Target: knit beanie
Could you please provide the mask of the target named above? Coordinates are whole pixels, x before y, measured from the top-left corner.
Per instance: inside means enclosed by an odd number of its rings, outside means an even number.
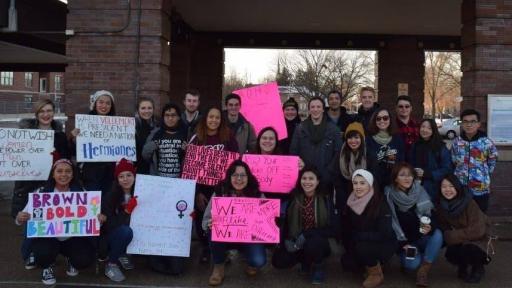
[[[95,103],[100,96],[108,96],[111,98],[112,104],[114,101],[114,97],[112,93],[106,90],[98,90],[100,91],[96,91],[94,94],[90,95],[90,108],[91,112],[93,109],[94,111]]]
[[[373,185],[374,179],[373,175],[368,171],[364,169],[358,169],[353,173],[352,178],[353,181],[356,176],[360,176],[364,178],[369,184],[371,186]]]
[[[120,173],[127,171],[129,171],[133,173],[135,176],[136,172],[136,169],[132,161],[125,159],[127,158],[122,158],[116,165],[114,173],[115,179],[117,179]]]
[[[286,107],[293,107],[297,110],[295,111],[299,111],[299,107],[298,104],[294,98],[290,98],[286,100],[283,104],[283,109],[282,107],[283,111]]]
[[[346,140],[346,135],[351,131],[357,131],[363,137],[361,138],[365,138],[364,128],[360,122],[354,122],[350,124],[349,124],[346,129],[344,134]]]

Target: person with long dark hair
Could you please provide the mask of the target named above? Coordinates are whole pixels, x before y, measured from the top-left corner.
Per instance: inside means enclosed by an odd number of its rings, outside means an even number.
[[[449,263],[458,266],[457,277],[468,283],[479,283],[485,274],[484,265],[488,264],[490,260],[486,251],[490,243],[490,222],[488,218],[481,210],[478,205],[472,198],[472,193],[467,190],[460,182],[456,176],[452,174],[447,174],[440,183],[439,196],[435,211],[439,221],[439,226],[443,230],[444,240],[447,246],[445,256]],[[468,267],[470,270],[468,274]]]
[[[394,167],[391,173],[392,184],[385,188],[385,194],[392,213],[393,228],[399,241],[399,252],[402,267],[410,271],[415,271],[417,268],[416,279],[416,285],[422,287],[428,287],[428,275],[432,265],[438,255],[443,244],[443,236],[441,230],[436,227],[436,220],[435,216],[432,212],[434,206],[428,194],[416,179],[416,173],[413,167],[409,164],[405,162],[401,162]]]
[[[105,204],[103,213],[107,218],[103,231],[106,235],[103,235],[108,247],[108,260],[105,266],[105,275],[114,282],[120,282],[126,279],[120,268],[119,263],[124,270],[132,270],[134,266],[126,252],[127,247],[130,243],[133,237],[133,230],[129,227],[131,215],[137,205],[137,199],[133,196],[134,190],[136,168],[132,162],[123,157],[116,165],[114,175],[115,179],[114,186],[108,198],[104,200]]]
[[[371,288],[379,286],[384,280],[381,265],[387,262],[395,254],[397,245],[396,237],[392,228],[391,217],[391,213],[387,203],[383,199],[382,194],[379,190],[373,176],[369,171],[363,169],[359,169],[353,172],[352,179],[353,189],[342,211],[343,215],[342,219],[344,228],[342,232],[348,235],[347,240],[344,244],[345,252],[341,259],[342,267],[346,270],[356,272],[360,272],[362,268],[366,268],[367,275],[362,285],[364,288]]]
[[[247,263],[246,272],[248,276],[255,276],[260,268],[266,264],[266,252],[264,244],[254,243],[229,243],[210,241],[210,247],[214,265],[213,271],[209,279],[209,285],[216,286],[222,284],[224,277],[224,269],[226,258],[226,252],[231,249],[238,249],[244,254],[247,259]],[[217,186],[213,197],[244,197],[261,198],[262,194],[260,193],[258,181],[251,171],[248,165],[241,160],[235,160],[227,170],[225,179]],[[202,222],[202,228],[206,231],[211,232],[212,219],[211,215],[212,201],[210,200],[206,208]]]
[[[201,117],[199,122],[196,127],[196,133],[190,138],[189,143],[194,145],[203,146],[212,149],[223,151],[238,152],[238,144],[236,138],[227,125],[227,121],[222,116],[222,111],[219,107],[213,106],[208,108],[204,117]],[[201,224],[205,209],[214,191],[214,187],[201,184],[196,184],[195,207],[195,225],[196,233],[201,241],[202,247],[200,258],[200,263],[208,263],[210,259],[210,252],[208,240],[206,233]]]
[[[135,131],[136,147],[137,163],[136,161],[137,172],[140,174],[149,174],[149,162],[144,160],[142,156],[142,151],[147,139],[153,130],[158,127],[158,123],[156,118],[154,114],[154,107],[155,107],[153,99],[146,97],[139,97],[137,105],[137,111],[135,117]]]
[[[395,133],[395,125],[388,109],[384,108],[378,108],[372,116],[368,128],[368,134],[366,138],[367,152],[367,158],[372,164],[367,168],[372,171],[380,187],[384,187],[390,184],[390,172],[395,164],[405,160],[405,151],[403,141],[399,135]]]
[[[59,237],[57,238],[32,238],[31,248],[34,254],[36,265],[42,268],[42,282],[47,285],[54,285],[56,282],[56,277],[54,271],[54,264],[58,255],[61,254],[65,256],[67,265],[66,272],[67,276],[77,276],[79,272],[78,269],[83,269],[94,263],[96,253],[95,244],[95,237]],[[47,192],[60,193],[84,191],[78,181],[73,164],[67,159],[59,159],[53,164],[50,176],[50,178],[44,186],[37,191],[37,193]],[[29,220],[31,216],[28,212],[28,207],[24,207],[23,211],[18,212],[16,218],[16,222],[19,226]],[[100,223],[105,222],[106,218],[103,214],[99,214],[98,219]]]
[[[296,129],[301,122],[301,119],[299,115],[299,107],[297,103],[294,98],[290,98],[283,103],[283,110],[287,132],[288,137],[279,141],[279,147],[281,148],[281,152],[285,155],[290,155],[290,146],[293,135]]]
[[[292,192],[292,199],[286,212],[284,230],[284,236],[281,240],[281,246],[275,250],[272,260],[273,266],[277,268],[290,268],[294,266],[298,263],[301,263],[301,272],[311,274],[312,284],[322,284],[325,280],[325,260],[331,253],[328,238],[332,234],[333,230],[331,227],[333,220],[333,206],[328,196],[319,189],[319,173],[313,168],[305,167],[300,173],[295,189]]]
[[[453,167],[451,161],[451,155],[438,131],[436,123],[433,119],[423,119],[421,122],[419,132],[419,139],[413,144],[408,158],[412,166],[415,167],[416,172],[423,186],[431,198],[434,202],[438,195],[439,184],[442,178],[453,171]]]

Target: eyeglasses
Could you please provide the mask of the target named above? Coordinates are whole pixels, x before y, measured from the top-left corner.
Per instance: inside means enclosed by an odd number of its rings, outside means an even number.
[[[242,179],[247,177],[247,174],[233,174],[232,173],[231,178]]]
[[[377,116],[376,119],[376,121],[389,121],[390,119],[390,117],[388,116]]]
[[[471,126],[476,124],[480,121],[474,120],[469,120],[471,121],[465,120],[464,121],[463,119],[462,124],[466,126]]]
[[[412,106],[410,105],[398,105],[399,110],[400,109],[405,109],[403,108],[408,109]]]

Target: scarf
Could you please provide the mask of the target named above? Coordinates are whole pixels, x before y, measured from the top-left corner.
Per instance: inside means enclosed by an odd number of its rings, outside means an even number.
[[[374,191],[373,186],[368,193],[362,197],[358,198],[353,191],[348,198],[347,202],[347,206],[349,206],[357,215],[361,215],[364,211],[365,210],[367,205],[372,198],[374,194]]]
[[[363,146],[363,155],[359,164],[354,163],[359,156],[359,151],[354,152],[350,151],[350,159],[348,159],[348,166],[347,161],[345,154],[345,149],[350,149],[345,141],[343,145],[341,150],[339,163],[342,176],[346,179],[351,180],[354,171],[358,169],[367,169],[366,156],[366,148],[367,147]]]
[[[298,116],[291,120],[287,120],[285,117],[285,122],[287,130],[288,136],[288,138],[292,138],[293,134],[294,131],[296,127],[301,121],[299,116]]]
[[[372,136],[375,141],[379,144],[382,145],[386,145],[390,143],[392,139],[392,137],[388,132],[384,131],[379,131],[377,134]]]
[[[472,198],[472,194],[467,191],[463,191],[463,195],[459,196],[454,199],[448,200],[444,197],[440,197],[440,205],[441,207],[446,213],[449,217],[455,218],[462,214],[463,212],[467,207]]]
[[[392,213],[392,225],[399,241],[403,241],[407,240],[403,231],[400,226],[397,215],[396,216],[395,205],[396,205],[400,211],[405,212],[414,206],[416,206],[415,211],[418,219],[423,216],[431,216],[431,211],[434,207],[427,192],[424,189],[418,181],[414,181],[412,186],[407,193],[402,192],[390,185],[385,188],[385,192],[390,209]]]
[[[300,233],[304,231],[303,218],[301,214],[303,210],[305,201],[305,197],[303,192],[292,200],[288,209],[288,213],[287,217],[288,223],[288,237],[292,238],[296,238]],[[315,221],[315,227],[326,227],[328,224],[328,215],[326,199],[323,197],[315,195],[313,202]]]
[[[322,122],[318,125],[314,125],[312,119],[311,121],[311,117],[309,117],[303,122],[304,124],[305,129],[311,137],[311,140],[315,145],[318,144],[324,140],[325,133],[327,125],[327,121],[326,121],[325,117],[322,117]]]

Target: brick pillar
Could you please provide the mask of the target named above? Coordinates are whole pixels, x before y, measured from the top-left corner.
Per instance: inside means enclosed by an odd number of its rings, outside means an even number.
[[[424,99],[424,78],[425,70],[424,66],[425,58],[423,49],[418,48],[418,43],[413,37],[409,39],[396,39],[387,41],[385,48],[379,49],[378,54],[378,102],[383,106],[390,109],[395,114],[395,101],[398,94],[398,83],[406,83],[408,86],[408,95],[412,97],[413,115],[417,120],[423,118],[424,109],[423,105]]]
[[[487,119],[487,94],[512,94],[512,5],[510,1],[498,0],[464,0],[462,4],[462,68],[463,72],[461,92],[463,96],[462,109],[473,108],[482,113],[482,128],[486,129]]]
[[[89,109],[89,95],[97,90],[104,89],[109,90],[114,94],[117,115],[133,115],[135,107],[136,90],[139,96],[147,96],[154,99],[158,110],[162,103],[166,103],[169,97],[170,65],[170,48],[168,44],[170,37],[170,18],[171,0],[137,0],[131,1],[131,12],[126,1],[112,0],[93,0],[89,1],[69,0],[68,4],[67,29],[74,29],[75,35],[69,38],[66,43],[67,55],[69,59],[69,64],[66,68],[66,79],[65,88],[67,99],[67,112],[71,117],[76,113],[87,113]],[[140,10],[140,34],[138,34],[138,18]],[[139,48],[139,60],[135,59]]]

